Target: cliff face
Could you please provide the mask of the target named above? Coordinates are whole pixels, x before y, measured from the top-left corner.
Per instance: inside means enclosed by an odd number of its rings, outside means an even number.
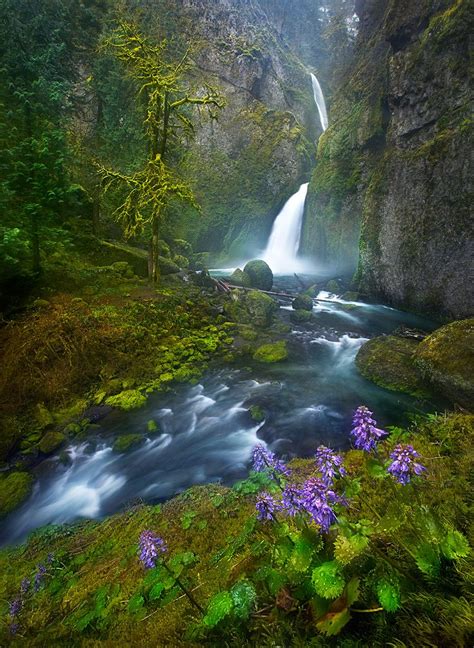
[[[330,128],[320,140],[316,168],[311,181],[304,233],[305,251],[330,264],[338,271],[354,271],[358,265],[357,279],[363,291],[398,306],[459,318],[471,314],[474,308],[472,284],[467,277],[473,251],[473,225],[468,208],[472,193],[472,176],[469,172],[472,131],[469,108],[468,41],[472,26],[472,6],[468,0],[442,1],[359,0],[356,5],[361,24],[357,51],[346,82],[336,95],[330,117]]]
[[[274,218],[284,202],[309,175],[318,127],[309,71],[280,35],[277,28],[257,1],[218,0],[160,0],[159,4],[141,0],[140,5],[145,12],[145,21],[153,33],[153,23],[162,28],[166,17],[172,29],[187,41],[199,41],[201,47],[196,57],[200,80],[219,87],[226,100],[226,107],[218,113],[217,120],[202,119],[197,125],[196,136],[189,144],[182,171],[192,182],[202,210],[201,217],[181,205],[170,217],[174,233],[192,241],[197,249],[234,258],[251,256],[264,247]],[[304,12],[300,11],[298,20],[304,20]]]

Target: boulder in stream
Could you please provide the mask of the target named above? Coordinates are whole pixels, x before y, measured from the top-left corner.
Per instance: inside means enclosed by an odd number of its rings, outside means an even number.
[[[244,273],[247,274],[250,280],[250,286],[261,290],[270,291],[273,285],[273,274],[271,269],[265,261],[261,260],[252,260],[247,263],[244,268]]]
[[[253,356],[254,360],[266,363],[273,363],[283,361],[288,358],[288,353],[286,343],[285,341],[279,341],[273,343],[265,344],[259,347],[255,352]]]
[[[292,303],[292,307],[294,310],[298,310],[313,311],[313,303],[312,299],[309,295],[301,294],[296,296]]]
[[[414,360],[419,371],[436,389],[452,401],[472,411],[474,410],[474,318],[463,320],[455,321],[440,328],[424,339],[417,347]]]

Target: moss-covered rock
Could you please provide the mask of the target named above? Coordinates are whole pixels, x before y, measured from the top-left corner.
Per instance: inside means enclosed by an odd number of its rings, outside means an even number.
[[[232,274],[230,278],[231,283],[238,286],[247,287],[251,287],[251,281],[250,276],[239,268],[237,268]]]
[[[452,401],[470,410],[474,410],[474,318],[453,322],[435,331],[418,345],[415,355],[415,364],[423,376],[438,390]]]
[[[273,285],[273,275],[272,271],[266,262],[262,260],[252,260],[247,263],[244,268],[244,272],[249,276],[251,287],[258,288],[262,290],[270,291]]]
[[[288,357],[288,351],[285,341],[278,341],[278,342],[266,344],[259,347],[255,352],[253,356],[254,360],[266,363],[274,363],[286,360]]]
[[[189,259],[193,253],[192,244],[187,241],[183,239],[174,239],[172,242],[172,247],[176,254],[181,255]]]
[[[186,269],[189,267],[190,263],[188,258],[182,255],[178,254],[173,257],[173,261],[179,268]]]
[[[54,424],[54,419],[52,413],[47,409],[43,403],[38,403],[36,407],[35,414],[35,418],[38,425],[41,429],[45,429],[49,427]]]
[[[256,291],[251,291],[247,292],[241,291],[235,291],[232,296],[232,300],[225,305],[226,314],[239,324],[251,324],[259,328],[268,328],[272,323],[274,313],[278,310],[279,306],[269,295]]]
[[[158,259],[159,270],[163,276],[178,273],[180,269],[177,264],[170,259],[166,258],[162,256],[159,256]]]
[[[13,472],[8,475],[0,477],[0,519],[16,508],[30,495],[32,487],[33,479],[29,473],[23,472]]]
[[[313,313],[307,310],[299,309],[290,312],[290,319],[293,323],[298,324],[310,323],[313,319]]]
[[[113,396],[108,397],[105,402],[108,405],[127,411],[142,407],[146,402],[146,398],[140,391],[131,389],[129,390],[125,390]]]
[[[156,422],[152,419],[150,419],[147,423],[147,429],[148,433],[153,434],[155,434],[159,432],[159,427]]]
[[[210,254],[207,252],[201,252],[193,255],[191,259],[191,263],[190,267],[194,270],[207,270],[210,266]]]
[[[348,301],[358,301],[359,297],[359,293],[354,291],[346,291],[341,297],[342,299]]]
[[[121,453],[126,451],[132,447],[139,444],[144,438],[139,434],[129,434],[127,435],[123,435],[117,438],[113,446],[113,450],[116,452]]]
[[[170,247],[167,242],[163,240],[159,240],[158,243],[158,247],[159,255],[160,255],[168,259],[171,259],[171,251]]]
[[[55,450],[64,442],[66,438],[65,434],[57,430],[50,430],[44,435],[39,444],[39,448],[42,453],[47,454],[51,453]]]
[[[111,264],[111,268],[112,268],[114,272],[125,278],[133,278],[134,274],[133,270],[129,262],[125,261],[118,261]]]
[[[148,256],[146,250],[117,242],[101,241],[97,241],[89,252],[89,256],[99,265],[103,264],[107,264],[111,265],[117,262],[127,262],[132,269],[134,274],[143,277],[148,276]]]
[[[265,418],[265,413],[261,407],[257,405],[253,405],[249,408],[249,412],[251,417],[253,421],[258,422],[262,422]]]
[[[407,393],[420,397],[429,396],[429,391],[422,381],[414,364],[413,356],[419,344],[416,340],[394,336],[380,336],[370,340],[361,347],[356,357],[356,365],[359,371],[365,378],[386,389]]]
[[[312,311],[313,307],[313,303],[312,298],[308,295],[304,294],[300,294],[293,300],[292,305],[293,310],[301,310]]]
[[[334,279],[331,280],[326,283],[326,289],[331,293],[339,294],[341,286],[340,285],[338,281]]]

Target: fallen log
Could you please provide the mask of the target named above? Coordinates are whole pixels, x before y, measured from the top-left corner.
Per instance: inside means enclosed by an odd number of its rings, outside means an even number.
[[[251,287],[244,287],[230,284],[226,283],[226,286],[230,289],[235,289],[247,291],[256,291],[264,293],[269,295],[287,298],[293,300],[302,293],[297,294],[293,294],[281,292],[269,291]],[[311,298],[315,301],[325,303],[336,303],[332,300],[316,298]]]

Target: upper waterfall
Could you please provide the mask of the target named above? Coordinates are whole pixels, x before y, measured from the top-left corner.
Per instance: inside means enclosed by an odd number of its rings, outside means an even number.
[[[311,73],[311,78],[312,82],[314,99],[318,109],[322,130],[325,131],[328,126],[328,119],[326,106],[324,96],[320,85],[318,80],[315,75]]]

